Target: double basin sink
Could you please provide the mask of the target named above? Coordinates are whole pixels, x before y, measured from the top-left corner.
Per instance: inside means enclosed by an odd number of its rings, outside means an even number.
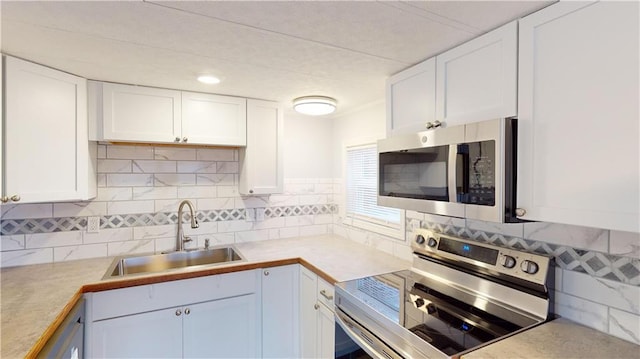
[[[146,274],[162,272],[189,267],[209,265],[219,265],[244,260],[241,254],[233,247],[222,247],[218,248],[173,252],[155,255],[133,256],[125,256],[116,258],[110,266],[102,279],[116,278],[136,274]]]

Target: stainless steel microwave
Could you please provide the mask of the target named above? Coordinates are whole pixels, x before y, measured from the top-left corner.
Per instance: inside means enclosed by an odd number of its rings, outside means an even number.
[[[381,140],[377,144],[379,165],[377,205],[411,210],[427,213],[497,222],[516,222],[515,209],[517,118],[501,118],[492,120],[424,131],[409,135],[404,135]]]

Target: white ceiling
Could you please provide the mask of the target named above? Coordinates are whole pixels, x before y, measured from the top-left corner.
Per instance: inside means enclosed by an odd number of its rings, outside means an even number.
[[[0,1],[2,52],[43,64],[91,79],[223,94],[280,101],[287,106],[295,96],[322,95],[335,97],[339,103],[339,114],[384,97],[384,79],[393,74],[508,22],[547,6],[549,1],[438,1],[405,2],[341,1],[121,1],[13,2]],[[219,85],[204,85],[195,81],[196,74],[208,71],[224,79]]]

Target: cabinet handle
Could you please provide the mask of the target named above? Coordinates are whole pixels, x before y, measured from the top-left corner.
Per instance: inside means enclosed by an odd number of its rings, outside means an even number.
[[[184,143],[188,142],[188,138],[187,137],[183,137],[182,140]]]
[[[19,195],[14,195],[10,197],[11,201],[16,202],[20,201],[20,199],[21,199]]]
[[[174,142],[180,142],[180,138],[179,137],[175,137]]]
[[[177,309],[175,313],[176,316],[180,316],[182,313],[181,309]]]
[[[314,305],[314,309],[317,310],[319,309],[319,304],[317,303],[315,304]]]
[[[9,197],[7,196],[2,196],[1,198],[0,196],[0,201],[3,203],[7,203],[9,201]]]
[[[333,297],[332,295],[328,295],[326,291],[326,289],[325,291],[324,289],[320,291],[320,294],[326,298],[326,299],[331,301],[332,299],[333,301]]]
[[[269,276],[270,272],[268,271],[264,271],[264,275],[267,276]]]
[[[189,315],[190,313],[190,309],[188,308],[186,308],[184,312],[185,315]]]
[[[517,217],[520,217],[525,215],[526,214],[526,210],[522,208],[516,208],[515,213]]]

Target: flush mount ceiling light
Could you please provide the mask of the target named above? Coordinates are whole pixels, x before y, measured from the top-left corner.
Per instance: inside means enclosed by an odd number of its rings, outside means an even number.
[[[206,74],[202,74],[197,77],[197,80],[202,83],[207,84],[217,84],[221,82],[221,81],[218,77],[211,75]]]
[[[336,100],[330,97],[320,96],[306,96],[304,97],[300,97],[293,100],[293,106],[296,112],[308,115],[317,116],[322,115],[326,115],[334,112],[336,108],[337,102]]]

